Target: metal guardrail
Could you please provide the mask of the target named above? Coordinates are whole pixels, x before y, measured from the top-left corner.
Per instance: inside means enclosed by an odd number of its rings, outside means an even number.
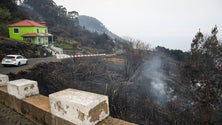
[[[90,57],[103,56],[114,56],[117,54],[94,54],[80,55],[74,55],[70,56],[72,55],[60,54],[56,54],[56,58],[58,59],[62,59],[73,58],[86,57]]]

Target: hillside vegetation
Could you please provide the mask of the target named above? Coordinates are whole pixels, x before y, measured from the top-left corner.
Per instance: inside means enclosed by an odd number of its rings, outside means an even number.
[[[23,41],[21,42],[20,40],[20,42],[3,37],[0,37],[0,59],[2,59],[5,55],[10,54],[19,54],[23,55],[28,58],[32,58],[43,57],[43,54],[46,53],[48,57],[49,56],[52,54],[50,53],[43,47],[39,45],[35,45],[28,42]]]
[[[144,125],[222,125],[222,68],[222,44],[217,37],[218,31],[217,26],[213,27],[210,35],[206,36],[199,30],[191,42],[191,47],[190,51],[185,53],[180,50],[172,50],[158,46],[156,49],[152,50],[139,40],[134,48],[128,44],[116,42],[106,34],[92,33],[79,26],[79,20],[75,17],[79,14],[74,11],[69,12],[62,6],[58,6],[51,0],[29,0],[25,0],[21,7],[18,7],[27,12],[30,19],[34,19],[40,21],[44,20],[48,22],[49,31],[56,35],[55,40],[59,43],[73,46],[92,52],[103,52],[112,53],[117,47],[124,49],[121,54],[115,57],[104,57],[72,58],[63,60],[59,62],[41,63],[36,65],[25,71],[22,71],[16,74],[9,73],[10,80],[24,78],[35,80],[39,82],[40,93],[46,95],[67,88],[72,88],[89,91],[102,94],[109,96],[110,110],[111,116],[139,124]],[[16,41],[13,46],[17,47],[28,48],[29,46],[24,43],[18,44]],[[11,47],[0,49],[9,51]],[[16,51],[23,53],[22,50],[18,49]]]
[[[54,36],[54,41],[58,43],[66,44],[67,43],[72,45],[73,43],[77,44],[77,46],[81,48],[86,51],[96,53],[113,53],[113,52],[115,48],[120,46],[121,43],[116,42],[114,43],[113,39],[106,34],[103,34],[93,33],[87,30],[82,28],[79,24],[78,16],[78,12],[74,11],[72,11],[68,12],[65,7],[57,5],[56,4],[53,0],[38,0],[38,3],[34,0],[24,0],[18,7],[15,1],[17,0],[3,0],[1,1],[0,2],[0,15],[1,13],[0,22],[0,28],[2,29],[0,32],[2,37],[3,36],[8,37],[8,30],[7,25],[25,19],[29,19],[37,21],[46,21],[50,34],[51,32]]]
[[[50,33],[51,33],[55,36],[54,40],[59,43],[70,43],[77,42],[78,46],[79,47],[85,49],[89,51],[100,53],[113,53],[115,47],[118,47],[120,43],[114,43],[113,39],[106,34],[93,33],[81,27],[79,24],[78,16],[79,16],[78,12],[74,11],[67,11],[66,8],[60,5],[56,5],[55,1],[49,0],[38,0],[39,2],[34,1],[36,0],[25,0],[23,4],[22,2],[20,9],[21,8],[29,14],[30,18],[31,18],[37,21],[46,21]]]
[[[8,37],[8,29],[7,25],[11,23],[13,23],[20,20],[28,18],[27,13],[18,7],[14,0],[1,0],[0,3],[0,30],[1,28],[0,32],[0,36],[4,36]]]

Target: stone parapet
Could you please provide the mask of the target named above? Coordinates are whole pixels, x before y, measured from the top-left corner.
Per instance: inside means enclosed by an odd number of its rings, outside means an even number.
[[[39,91],[37,82],[32,80],[22,79],[18,79],[20,80],[9,81],[7,85],[7,89],[9,94],[13,95],[19,99],[23,99],[30,96],[39,94]]]
[[[6,75],[0,74],[0,86],[4,86],[7,85],[8,80],[9,82],[9,77]]]
[[[108,97],[106,96],[88,92],[72,89],[68,89],[55,93],[51,94],[50,97],[45,96],[38,94],[38,89],[37,82],[35,81],[24,79],[12,81],[7,82],[5,86],[0,86],[0,103],[1,103],[15,111],[21,114],[38,125],[81,125],[79,124],[86,125],[90,124],[107,125],[136,125],[131,123],[118,119],[113,118],[109,116],[109,112]],[[71,116],[66,116],[72,119],[71,120],[55,114],[53,110],[60,110],[60,113],[63,112],[65,116],[65,112]],[[0,75],[5,77],[0,77],[0,81],[7,77]],[[24,90],[28,91],[30,92],[24,92]],[[35,88],[35,91],[31,90]],[[13,93],[12,90],[16,90]],[[18,94],[20,91],[22,94]]]
[[[103,95],[92,93],[74,89],[67,89],[49,95],[50,104],[51,109],[51,113],[54,115],[67,120],[73,123],[73,124],[82,125],[94,125],[109,116],[109,112],[108,97]]]

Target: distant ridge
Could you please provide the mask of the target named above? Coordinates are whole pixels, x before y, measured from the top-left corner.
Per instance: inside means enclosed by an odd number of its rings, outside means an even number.
[[[91,32],[97,32],[98,34],[102,34],[104,33],[108,35],[110,37],[115,40],[115,39],[121,41],[126,41],[122,39],[122,38],[108,30],[102,22],[101,22],[97,19],[96,18],[84,15],[81,15],[78,17],[79,21],[79,25],[84,28],[90,31]]]

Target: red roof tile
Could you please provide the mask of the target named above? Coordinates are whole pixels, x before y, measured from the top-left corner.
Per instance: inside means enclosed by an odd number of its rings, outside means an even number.
[[[44,27],[46,28],[47,27],[37,22],[30,20],[23,20],[12,24],[7,25],[10,26],[18,26],[16,27],[25,26],[29,26],[27,27],[31,26]]]

